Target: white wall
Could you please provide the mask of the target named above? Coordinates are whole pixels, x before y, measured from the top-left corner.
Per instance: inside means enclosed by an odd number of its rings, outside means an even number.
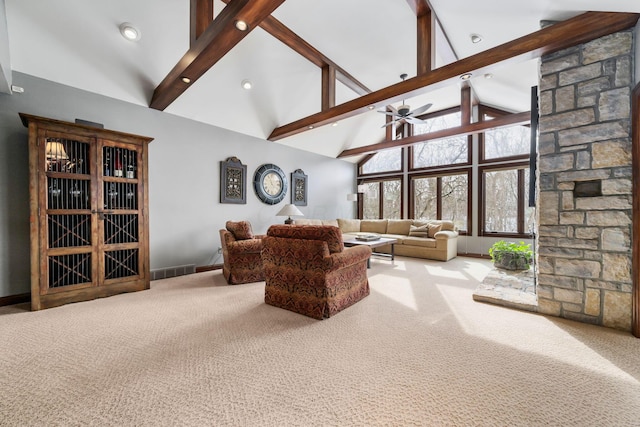
[[[77,118],[102,123],[106,128],[155,138],[149,149],[150,245],[151,269],[191,264],[199,266],[222,262],[216,254],[220,245],[218,231],[227,220],[250,220],[256,233],[264,233],[271,224],[283,222],[284,218],[274,216],[290,198],[290,191],[283,202],[274,206],[265,205],[258,200],[251,185],[254,171],[264,163],[277,164],[290,177],[291,172],[301,168],[308,176],[308,206],[299,208],[307,217],[330,219],[355,216],[355,203],[346,201],[346,194],[355,192],[355,166],[351,163],[297,150],[275,143],[250,137],[155,110],[127,103],[19,73],[13,73],[13,83],[26,89],[24,94],[0,94],[0,297],[30,292],[27,130],[20,121],[18,112],[73,122]],[[247,165],[247,205],[219,204],[220,161],[234,155]]]

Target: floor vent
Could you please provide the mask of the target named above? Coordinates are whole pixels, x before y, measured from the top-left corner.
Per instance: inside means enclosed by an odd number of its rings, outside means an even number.
[[[151,270],[151,280],[156,280],[168,278],[195,273],[195,263],[187,265]]]

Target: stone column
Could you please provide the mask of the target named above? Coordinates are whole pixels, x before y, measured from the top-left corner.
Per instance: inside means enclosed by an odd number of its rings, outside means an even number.
[[[630,106],[633,83],[633,30],[616,33],[543,57],[540,70],[540,108],[538,169],[539,175],[538,312],[625,330],[631,330],[631,304],[632,280],[631,273],[632,175]]]

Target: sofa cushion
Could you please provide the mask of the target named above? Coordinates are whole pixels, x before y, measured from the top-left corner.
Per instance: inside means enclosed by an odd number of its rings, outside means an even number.
[[[387,220],[383,219],[378,220],[360,220],[360,232],[368,232],[372,233],[385,234],[387,231]]]
[[[411,220],[401,220],[389,219],[387,223],[387,228],[386,233],[388,234],[409,235],[411,225],[413,221]]]
[[[351,233],[360,232],[360,220],[358,219],[338,219],[337,221],[340,229],[343,233]]]
[[[236,221],[238,222],[231,221],[227,221],[225,225],[227,230],[233,234],[236,240],[245,240],[254,238],[250,222],[246,221]]]
[[[414,237],[420,237],[424,238],[429,237],[434,237],[429,235],[429,229],[430,225],[428,224],[427,224],[419,226],[411,225],[410,228],[408,235]]]
[[[428,224],[428,237],[430,238],[434,238],[436,233],[442,230],[442,224],[430,223],[432,224]]]
[[[421,247],[434,248],[436,247],[436,243],[435,239],[419,237],[407,236],[403,241],[403,245],[412,246],[417,246]]]

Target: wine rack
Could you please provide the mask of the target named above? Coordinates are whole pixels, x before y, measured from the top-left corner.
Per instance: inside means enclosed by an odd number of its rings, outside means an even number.
[[[150,138],[22,114],[23,124],[29,127],[30,199],[32,216],[38,220],[32,223],[31,254],[32,279],[31,294],[32,309],[36,310],[121,293],[149,288],[148,231],[147,149]]]

